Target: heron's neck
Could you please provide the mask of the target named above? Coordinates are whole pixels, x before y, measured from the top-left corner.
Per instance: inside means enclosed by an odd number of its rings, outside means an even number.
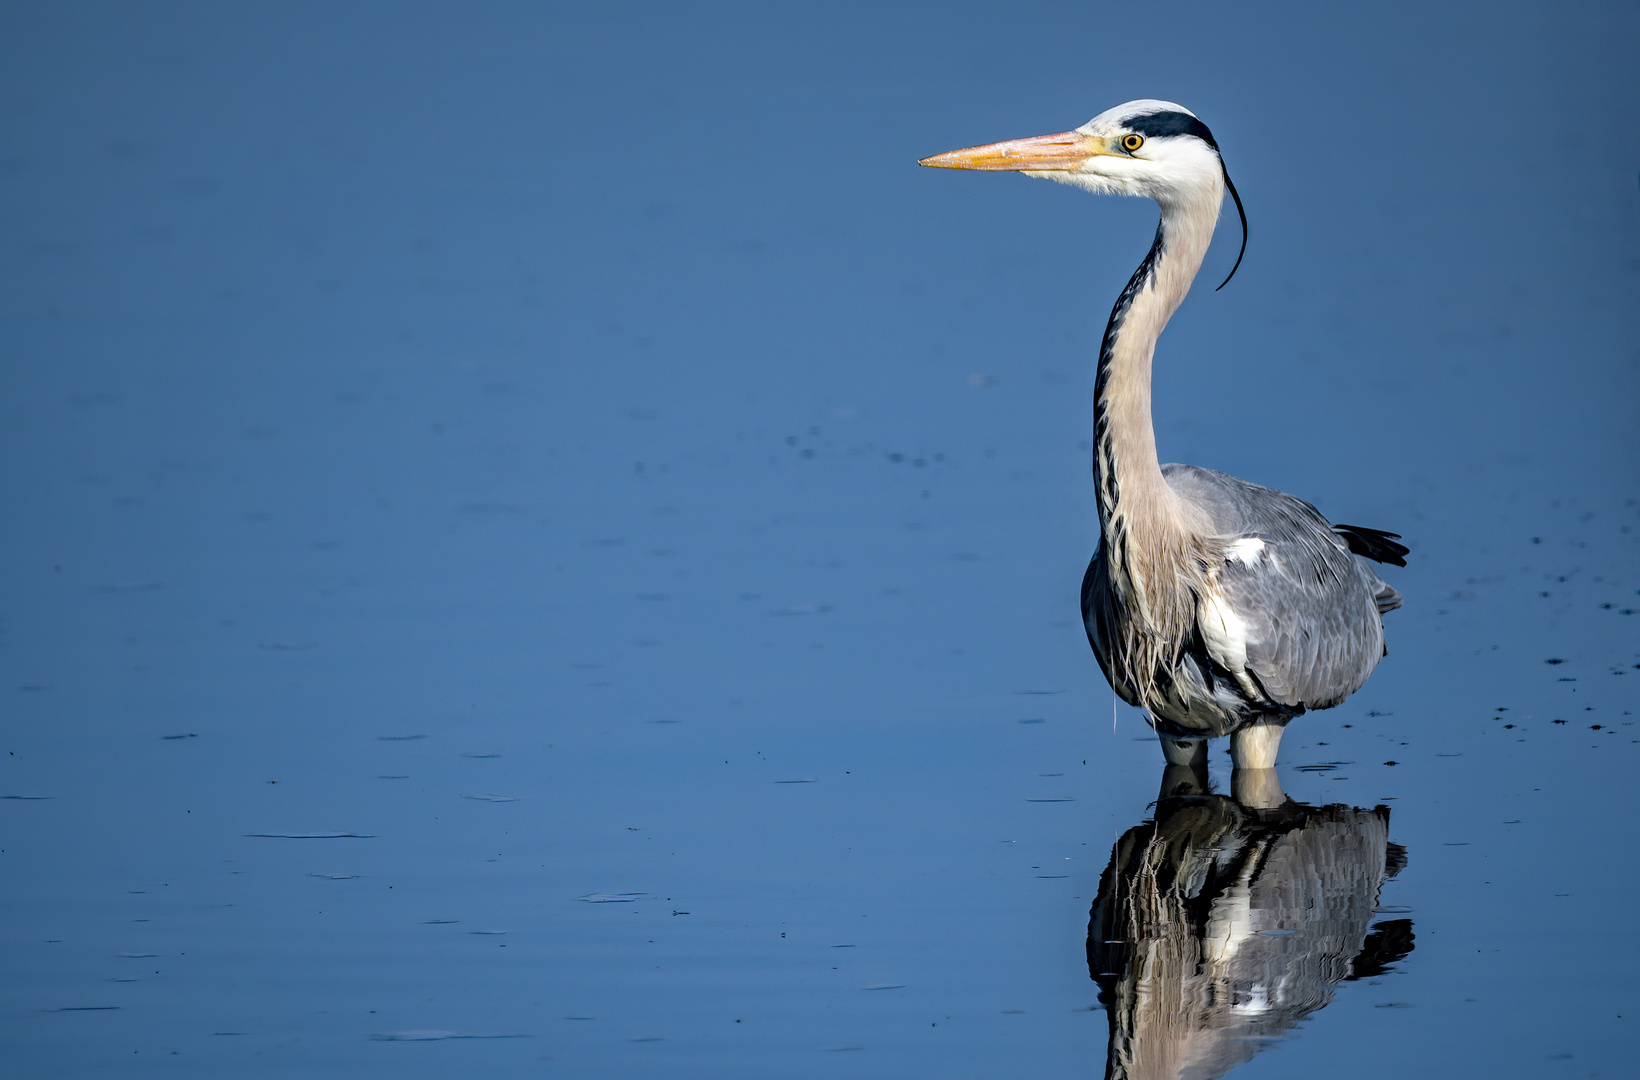
[[[1213,190],[1165,204],[1154,244],[1116,303],[1103,338],[1096,379],[1095,400],[1094,465],[1101,527],[1109,540],[1114,526],[1149,535],[1184,528],[1177,502],[1161,474],[1151,413],[1151,368],[1154,349],[1161,332],[1186,295],[1210,243],[1223,191],[1215,185]]]

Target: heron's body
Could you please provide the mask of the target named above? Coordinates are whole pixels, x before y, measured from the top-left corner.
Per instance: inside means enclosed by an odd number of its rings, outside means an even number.
[[[1337,705],[1363,684],[1385,651],[1381,613],[1399,605],[1400,595],[1381,580],[1312,506],[1292,496],[1196,466],[1171,464],[1160,469],[1175,498],[1205,521],[1202,549],[1188,573],[1198,581],[1189,598],[1188,627],[1170,649],[1133,649],[1132,640],[1145,636],[1141,622],[1112,582],[1130,560],[1107,535],[1087,570],[1082,591],[1083,617],[1097,658],[1119,697],[1146,708],[1159,735],[1186,740],[1226,735],[1260,722],[1282,722],[1309,709]]]
[[[1399,605],[1400,597],[1361,558],[1400,563],[1406,549],[1378,530],[1331,525],[1311,505],[1289,495],[1203,468],[1158,463],[1151,413],[1151,360],[1159,334],[1184,298],[1208,248],[1228,181],[1214,138],[1194,115],[1172,103],[1145,100],[1114,108],[1073,132],[952,152],[923,162],[952,167],[1023,171],[1105,193],[1146,195],[1156,200],[1163,211],[1155,242],[1115,305],[1101,345],[1095,395],[1094,469],[1102,537],[1083,584],[1082,608],[1090,642],[1111,685],[1124,700],[1144,708],[1170,759],[1187,763],[1205,753],[1204,739],[1232,733],[1238,767],[1272,766],[1284,723],[1308,709],[1335,706],[1361,686],[1385,652],[1381,614]]]

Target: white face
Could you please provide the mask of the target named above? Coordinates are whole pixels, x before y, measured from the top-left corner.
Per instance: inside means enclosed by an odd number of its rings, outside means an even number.
[[[1144,98],[1112,108],[1071,132],[974,147],[924,159],[923,164],[938,167],[1020,172],[1077,186],[1097,193],[1146,196],[1164,204],[1211,198],[1215,206],[1224,193],[1223,168],[1208,131],[1191,112],[1174,103]]]
[[[1194,114],[1175,103],[1143,98],[1109,109],[1075,130],[1100,148],[1077,167],[1044,176],[1100,193],[1146,196],[1164,203],[1189,195],[1210,194],[1215,198],[1223,196],[1223,168],[1218,152],[1197,134],[1169,131],[1184,126],[1177,118],[1196,120]]]

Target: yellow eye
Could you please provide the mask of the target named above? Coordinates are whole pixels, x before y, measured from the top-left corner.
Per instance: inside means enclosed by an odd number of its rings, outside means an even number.
[[[1137,134],[1127,134],[1121,140],[1121,147],[1131,154],[1141,148],[1145,141],[1143,137]]]

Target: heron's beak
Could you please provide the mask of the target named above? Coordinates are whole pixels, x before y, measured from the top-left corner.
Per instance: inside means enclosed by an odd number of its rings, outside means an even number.
[[[931,167],[994,171],[1053,171],[1074,170],[1091,158],[1109,153],[1103,139],[1070,131],[961,149],[921,159],[919,164]]]

